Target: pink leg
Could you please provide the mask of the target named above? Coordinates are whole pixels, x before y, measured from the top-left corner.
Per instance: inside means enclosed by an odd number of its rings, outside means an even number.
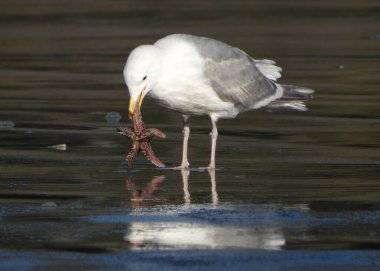
[[[189,124],[185,124],[183,130],[184,139],[183,140],[183,152],[182,157],[181,168],[186,169],[190,168],[189,167],[188,157],[188,142],[190,133],[190,129],[188,125]]]
[[[213,126],[212,130],[210,134],[211,138],[211,155],[210,164],[206,167],[204,167],[198,168],[202,170],[214,171],[216,167],[215,157],[216,155],[216,145],[218,134],[216,123],[216,120],[212,119],[214,118],[211,118],[212,122],[212,126]]]
[[[218,134],[217,128],[216,126],[216,122],[212,121],[213,128],[211,134],[210,132],[212,142],[211,149],[211,154],[210,165],[209,163],[208,169],[213,170],[215,170],[215,164],[216,149],[216,145]]]
[[[189,164],[187,156],[188,156],[188,142],[190,133],[190,129],[187,121],[189,117],[185,115],[184,114],[183,133],[183,146],[182,161],[180,166],[172,168],[174,169],[183,170],[188,170],[189,168]]]

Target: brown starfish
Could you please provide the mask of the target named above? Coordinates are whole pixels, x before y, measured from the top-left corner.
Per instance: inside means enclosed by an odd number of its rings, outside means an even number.
[[[117,132],[131,139],[132,141],[132,146],[126,157],[126,160],[129,166],[131,166],[136,157],[139,152],[141,152],[146,156],[149,161],[158,167],[165,167],[165,164],[162,162],[155,156],[150,143],[153,137],[163,138],[167,137],[163,132],[157,129],[153,128],[146,129],[144,123],[143,123],[139,105],[137,105],[132,119],[133,125],[133,129],[126,127],[120,127],[116,128]]]

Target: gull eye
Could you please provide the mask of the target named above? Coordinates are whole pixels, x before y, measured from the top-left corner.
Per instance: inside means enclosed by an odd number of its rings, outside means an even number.
[[[147,77],[147,75],[145,75],[142,80],[143,81],[145,81]]]

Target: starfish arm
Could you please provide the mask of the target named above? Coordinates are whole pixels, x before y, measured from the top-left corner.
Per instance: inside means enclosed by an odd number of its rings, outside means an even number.
[[[142,142],[141,143],[141,148],[143,152],[149,161],[158,167],[165,167],[165,164],[162,162],[155,156],[151,146],[149,142],[144,142],[146,141]]]
[[[116,130],[118,133],[122,135],[127,137],[132,138],[134,134],[134,131],[131,129],[127,127],[117,127]]]
[[[148,128],[150,129],[146,129],[146,133],[145,133],[149,139],[150,138],[157,137],[162,139],[166,138],[166,134],[161,131],[158,129],[152,128]]]
[[[142,133],[145,129],[144,122],[143,124],[140,108],[139,106],[136,106],[134,115],[133,116],[133,124],[135,133]]]
[[[132,147],[128,153],[126,157],[126,160],[129,167],[131,167],[132,164],[140,150],[140,144],[138,142],[134,142]]]

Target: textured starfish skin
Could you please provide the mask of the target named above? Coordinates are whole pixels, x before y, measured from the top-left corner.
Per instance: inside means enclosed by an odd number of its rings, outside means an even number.
[[[133,125],[133,129],[126,127],[117,127],[117,132],[131,139],[132,143],[132,146],[126,157],[127,164],[130,167],[140,151],[147,157],[150,162],[158,167],[165,167],[165,164],[158,159],[155,155],[151,146],[150,142],[153,137],[163,138],[167,137],[163,132],[157,129],[153,128],[146,129],[144,124],[142,118],[139,106],[137,105],[132,119]]]

